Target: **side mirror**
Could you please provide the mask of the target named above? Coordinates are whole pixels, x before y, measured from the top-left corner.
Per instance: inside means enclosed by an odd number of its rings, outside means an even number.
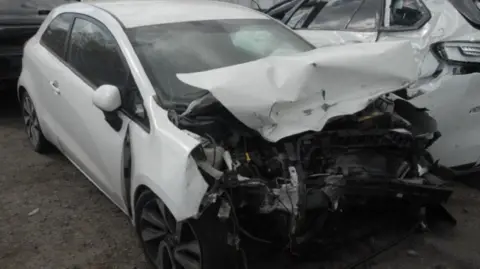
[[[120,108],[121,104],[121,96],[119,90],[116,86],[110,85],[101,85],[93,94],[93,104],[98,108],[104,112],[112,112]]]
[[[480,43],[476,42],[466,41],[453,41],[451,42],[444,42],[435,44],[433,48],[434,52],[441,58],[445,61],[450,64],[465,65],[480,65]]]
[[[121,97],[119,89],[115,86],[111,85],[101,85],[93,94],[93,104],[98,108],[103,111],[105,118],[107,122],[114,130],[118,132],[121,128],[123,124],[122,118],[117,114],[116,110],[120,108],[121,104]]]

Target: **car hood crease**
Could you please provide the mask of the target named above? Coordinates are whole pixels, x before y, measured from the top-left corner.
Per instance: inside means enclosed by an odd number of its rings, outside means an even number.
[[[363,109],[372,101],[382,95],[407,87],[417,79],[417,67],[412,46],[409,41],[395,41],[370,44],[353,44],[321,48],[306,52],[287,56],[272,56],[251,62],[197,73],[177,74],[178,78],[187,84],[210,91],[228,110],[247,126],[257,131],[266,139],[273,142],[295,134],[307,131],[320,131],[329,120],[335,117],[355,113]]]

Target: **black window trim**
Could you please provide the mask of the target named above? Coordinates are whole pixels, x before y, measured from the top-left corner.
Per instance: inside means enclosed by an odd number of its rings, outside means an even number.
[[[425,24],[429,22],[432,16],[431,13],[429,9],[423,1],[424,0],[417,0],[422,6],[426,12],[426,16],[424,16],[412,26],[403,26],[391,27],[393,26],[386,27],[384,26],[385,16],[385,12],[387,11],[385,2],[387,0],[383,0],[383,12],[382,10],[380,21],[381,25],[379,29],[379,33],[384,32],[399,32],[414,31],[418,30],[424,26]]]
[[[70,70],[78,77],[86,83],[94,91],[96,87],[93,83],[86,78],[77,70],[70,64],[67,58],[70,47],[71,39],[71,35],[75,22],[77,18],[83,19],[92,23],[98,26],[103,30],[107,30],[113,37],[118,47],[119,45],[115,37],[102,22],[90,16],[83,14],[72,12],[66,12],[58,14],[49,22],[52,23],[54,19],[64,14],[72,14],[73,16],[67,35],[63,52],[63,58],[59,56],[44,44],[40,42],[48,51],[58,59]],[[150,133],[150,118],[146,113],[145,116],[146,118],[144,122],[139,119],[134,115],[126,110],[122,105],[118,112],[122,113],[136,123],[143,129],[148,133]],[[135,81],[130,68],[121,50],[119,52],[122,62],[124,66],[129,72],[125,85],[127,85],[129,80]],[[138,90],[142,99],[144,108],[146,108],[145,104],[145,100],[142,95],[140,90]]]

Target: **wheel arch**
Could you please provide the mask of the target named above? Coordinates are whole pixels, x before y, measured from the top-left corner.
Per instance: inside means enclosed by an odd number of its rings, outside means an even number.
[[[155,194],[165,205],[172,213],[177,221],[181,221],[188,218],[192,217],[194,215],[189,214],[181,209],[163,188],[153,180],[145,175],[133,175],[131,185],[132,186],[131,193],[131,203],[132,213],[131,218],[134,222],[136,211],[135,213],[136,204],[141,194],[146,191],[149,191]]]
[[[19,85],[17,88],[17,100],[20,101],[21,101],[21,98],[23,94],[27,92],[27,90],[23,85]]]
[[[141,194],[147,191],[153,192],[152,191],[148,186],[141,184],[143,185],[139,185],[136,189],[133,196],[133,204],[136,204]]]
[[[139,184],[133,191],[131,196],[130,194],[131,199],[129,201],[129,206],[128,206],[131,219],[134,226],[136,226],[137,225],[136,220],[136,214],[135,209],[139,198],[143,193],[147,192],[151,192],[155,193],[149,187],[143,184]]]
[[[17,97],[19,101],[23,92],[27,92],[31,95],[32,93],[28,92],[32,90],[33,90],[35,84],[34,81],[33,77],[31,73],[27,68],[23,67],[19,78],[17,82]]]

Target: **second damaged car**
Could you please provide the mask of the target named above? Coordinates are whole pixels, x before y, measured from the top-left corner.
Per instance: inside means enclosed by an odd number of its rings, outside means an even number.
[[[46,152],[53,144],[100,189],[132,219],[148,261],[156,268],[233,268],[244,238],[295,245],[308,241],[310,231],[320,228],[316,221],[353,204],[380,198],[385,203],[401,202],[418,209],[444,203],[452,192],[435,173],[436,165],[425,149],[439,137],[435,120],[422,110],[391,93],[415,81],[415,62],[409,42],[388,42],[316,49],[283,25],[258,12],[238,6],[214,1],[111,1],[64,5],[52,11],[37,33],[26,45],[18,91],[28,136],[36,152]],[[260,218],[271,224],[260,234],[249,227]]]

